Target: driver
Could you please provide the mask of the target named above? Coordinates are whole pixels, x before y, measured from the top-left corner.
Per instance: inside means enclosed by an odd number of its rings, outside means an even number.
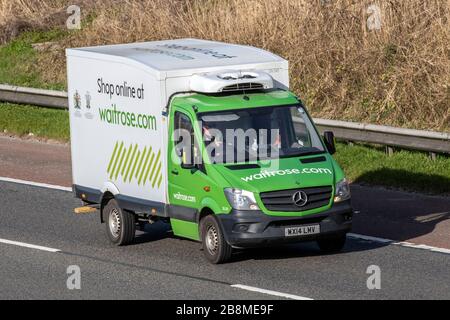
[[[211,151],[211,157],[216,158],[222,156],[223,154],[223,141],[220,140],[215,134],[214,136],[214,131],[218,131],[218,129],[213,128],[208,125],[209,124],[203,123],[202,129],[203,133],[203,137],[206,146],[213,144],[213,147]],[[214,160],[214,162],[216,162],[215,158]]]

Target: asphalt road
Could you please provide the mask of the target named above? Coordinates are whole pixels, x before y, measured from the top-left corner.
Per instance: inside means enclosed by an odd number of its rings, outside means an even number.
[[[107,241],[103,225],[99,223],[97,214],[87,215],[73,215],[73,208],[79,205],[79,201],[69,192],[29,186],[6,182],[0,182],[0,292],[0,299],[95,299],[99,298],[154,299],[272,299],[277,296],[243,290],[230,286],[237,284],[255,287],[315,299],[450,299],[450,255],[395,245],[389,245],[354,239],[349,239],[343,253],[332,255],[321,255],[314,243],[299,244],[270,249],[245,251],[235,254],[232,262],[224,265],[211,265],[204,259],[199,243],[174,237],[167,225],[160,223],[149,226],[144,233],[139,233],[135,244],[125,247],[114,247]],[[68,277],[67,268],[71,265],[78,265],[81,271],[81,290],[68,290],[66,283]],[[368,290],[366,283],[369,276],[366,272],[370,265],[378,265],[381,271],[381,290]],[[61,252],[50,252],[4,243],[4,239],[57,249]]]
[[[405,241],[450,249],[450,197],[442,197],[396,191],[370,186],[352,185],[352,201],[354,208],[361,212],[354,219],[353,229],[355,233],[401,241]],[[72,183],[71,178],[70,149],[69,145],[39,142],[34,140],[24,140],[0,135],[0,177],[6,177],[70,187]]]

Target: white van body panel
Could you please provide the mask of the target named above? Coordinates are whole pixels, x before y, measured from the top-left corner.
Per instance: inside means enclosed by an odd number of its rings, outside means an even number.
[[[161,202],[166,202],[166,149],[163,135],[167,132],[160,107],[163,101],[160,82],[147,72],[125,64],[86,58],[68,56],[69,96],[73,184],[101,191],[105,183],[109,182],[116,186],[120,193],[131,197]],[[99,81],[117,86],[125,84],[136,91],[134,96],[112,95],[103,92],[99,93]],[[135,121],[133,125],[124,118],[135,116]],[[74,107],[78,102],[78,108]]]
[[[168,122],[166,108],[171,96],[180,92],[189,92],[192,75],[201,75],[228,70],[239,72],[261,71],[272,76],[274,88],[289,89],[288,62],[272,53],[257,48],[209,41],[190,39],[173,40],[70,49],[66,49],[67,61],[68,87],[71,139],[73,185],[100,191],[105,190],[105,186],[111,185],[115,187],[114,191],[131,198],[148,200],[160,203],[167,203],[167,167]]]

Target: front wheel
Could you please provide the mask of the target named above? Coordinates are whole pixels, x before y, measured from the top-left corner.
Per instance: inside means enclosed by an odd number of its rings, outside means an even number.
[[[124,245],[130,244],[134,240],[135,232],[135,219],[134,214],[128,211],[121,209],[115,199],[111,199],[106,205],[103,209],[104,220],[106,223],[106,232],[111,242],[119,246]]]
[[[202,244],[203,251],[206,257],[211,263],[216,264],[224,263],[230,259],[232,254],[232,248],[226,241],[224,237],[223,232],[218,222],[216,217],[213,215],[208,215],[201,220],[200,225],[201,236]]]
[[[341,251],[345,245],[346,239],[346,234],[339,234],[337,235],[317,240],[318,245],[321,251],[326,254],[331,253],[337,253]]]

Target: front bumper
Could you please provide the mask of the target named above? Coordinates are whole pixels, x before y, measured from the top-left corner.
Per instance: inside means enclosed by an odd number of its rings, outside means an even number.
[[[302,217],[289,217],[271,216],[259,211],[242,211],[234,210],[229,214],[224,214],[216,215],[222,227],[226,241],[234,248],[245,248],[265,246],[276,244],[294,242],[310,241],[328,237],[338,234],[346,233],[351,230],[353,212],[350,200],[335,204],[331,208],[323,212]],[[320,224],[320,233],[312,235],[288,237],[285,236],[285,228],[292,226],[310,225],[308,224]]]

